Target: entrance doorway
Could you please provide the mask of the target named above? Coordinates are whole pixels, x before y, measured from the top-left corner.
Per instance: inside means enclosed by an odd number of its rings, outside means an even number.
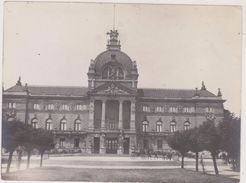
[[[123,153],[125,154],[129,154],[129,138],[124,138],[123,145]]]
[[[106,153],[109,154],[116,154],[117,153],[118,145],[118,139],[116,138],[107,138],[106,141]]]
[[[99,153],[100,145],[100,137],[94,137],[94,153]]]

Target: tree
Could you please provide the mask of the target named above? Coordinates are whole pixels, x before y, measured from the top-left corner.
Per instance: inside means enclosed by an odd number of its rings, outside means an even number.
[[[181,164],[181,168],[184,168],[184,158],[185,154],[189,151],[190,146],[189,145],[189,132],[187,131],[178,131],[168,137],[168,145],[173,149],[177,151],[181,154],[182,161]]]
[[[222,139],[222,144],[221,149],[226,152],[227,152],[227,156],[231,161],[233,168],[233,170],[239,169],[240,167],[240,130],[241,122],[240,118],[235,117],[230,111],[226,110],[224,112],[224,117],[223,121],[219,123],[219,128]]]
[[[201,146],[206,150],[210,152],[212,157],[214,168],[216,175],[220,174],[219,173],[217,165],[216,158],[218,155],[221,145],[221,137],[219,131],[219,130],[215,125],[213,120],[209,120],[205,122],[200,126],[199,127],[199,136],[198,141]]]
[[[190,148],[189,146],[190,151],[194,152],[196,156],[195,158],[196,160],[196,171],[198,171],[198,164],[199,152],[203,150],[202,144],[200,144],[198,138],[199,140],[199,135],[200,135],[199,131],[197,127],[194,128],[189,130],[190,135],[189,136],[189,140]]]
[[[36,148],[38,149],[41,156],[40,163],[40,167],[42,167],[43,157],[44,154],[46,150],[48,150],[53,149],[55,145],[53,141],[53,137],[52,132],[42,129],[38,129],[37,133],[37,137],[36,140],[37,140],[35,144],[36,144]]]
[[[2,144],[3,148],[5,148],[8,153],[9,151],[9,155],[6,172],[7,173],[9,172],[12,160],[12,157],[15,150],[21,143],[20,138],[21,140],[23,135],[22,131],[26,128],[25,127],[24,123],[21,122],[16,120],[14,121],[7,121],[3,120],[2,125]]]
[[[26,153],[27,151],[27,168],[29,168],[30,162],[31,154],[33,150],[33,149],[37,147],[36,143],[38,140],[37,133],[37,129],[35,129],[30,125],[26,124],[26,128],[21,132],[25,135],[22,136],[21,143],[22,141],[21,146],[22,144],[25,148]]]

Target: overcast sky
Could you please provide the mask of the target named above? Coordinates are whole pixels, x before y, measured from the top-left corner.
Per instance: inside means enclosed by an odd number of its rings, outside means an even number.
[[[127,53],[132,59],[137,61],[139,76],[139,87],[164,88],[174,88],[193,89],[200,86],[203,80],[208,90],[216,94],[218,89],[221,88],[226,108],[240,115],[241,65],[241,8],[234,6],[209,6],[153,5],[142,5],[116,4],[115,25],[118,30],[123,52]],[[23,83],[33,85],[87,86],[87,75],[90,59],[94,59],[100,53],[106,49],[107,36],[106,32],[113,28],[113,4],[67,3],[50,3],[38,2],[34,3],[18,2],[5,2],[4,13],[4,63],[3,68],[4,72],[3,79],[5,89],[14,85],[20,75]]]

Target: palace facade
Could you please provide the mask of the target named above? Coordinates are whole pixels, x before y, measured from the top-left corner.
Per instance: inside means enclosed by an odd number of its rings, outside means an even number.
[[[109,37],[106,51],[102,52],[93,60],[91,60],[88,72],[88,87],[63,87],[22,85],[20,78],[15,86],[3,91],[3,119],[10,121],[16,119],[32,125],[35,128],[43,128],[53,131],[54,137],[56,144],[56,149],[76,149],[82,152],[92,153],[127,154],[137,150],[149,149],[162,151],[169,149],[167,142],[167,136],[177,130],[186,130],[200,125],[209,118],[215,120],[216,124],[223,119],[224,101],[219,89],[217,95],[208,91],[203,82],[201,89],[160,89],[138,88],[138,71],[136,61],[132,61],[126,53],[122,52],[117,30],[112,30],[108,33]]]

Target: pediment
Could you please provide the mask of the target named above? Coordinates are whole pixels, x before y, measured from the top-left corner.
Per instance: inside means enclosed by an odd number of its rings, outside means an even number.
[[[119,95],[133,95],[134,93],[134,91],[130,89],[125,86],[123,86],[123,85],[116,82],[108,82],[104,84],[99,86],[100,87],[95,88],[92,93],[94,94],[101,95],[110,95],[114,96]]]

